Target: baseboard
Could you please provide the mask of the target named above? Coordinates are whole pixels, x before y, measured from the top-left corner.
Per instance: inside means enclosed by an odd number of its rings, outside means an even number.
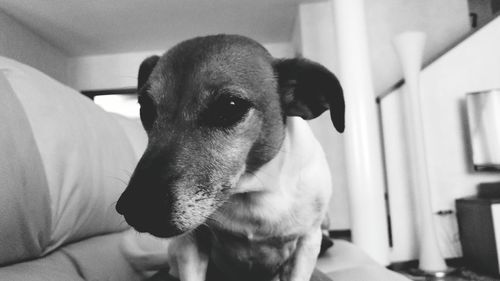
[[[417,268],[419,263],[418,260],[412,260],[408,261],[391,263],[387,268],[395,271],[402,272],[406,271],[413,268]],[[453,258],[445,259],[446,263],[449,267],[453,267],[456,268],[464,266],[464,263],[463,258],[459,257],[461,258]]]
[[[332,230],[328,231],[330,237],[336,239],[340,239],[344,240],[351,241],[351,231],[350,229],[347,229],[343,230]]]

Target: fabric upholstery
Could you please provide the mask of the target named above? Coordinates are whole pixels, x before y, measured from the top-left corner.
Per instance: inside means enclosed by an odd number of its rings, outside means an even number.
[[[335,240],[334,246],[325,253],[317,262],[317,268],[329,276],[333,281],[365,281],[369,280],[392,281],[412,281],[402,275],[400,275],[383,267],[356,246],[344,240]]]
[[[121,216],[116,213],[114,206],[132,173],[140,153],[146,142],[145,132],[138,121],[122,120],[102,110],[89,99],[78,92],[63,85],[42,73],[30,67],[9,59],[0,57],[0,70],[10,86],[12,99],[2,93],[2,99],[8,100],[9,110],[1,114],[8,115],[2,125],[9,134],[2,134],[0,149],[4,159],[12,159],[8,166],[2,161],[3,184],[1,197],[15,199],[1,207],[17,213],[7,215],[0,219],[0,240],[10,240],[13,233],[19,233],[19,243],[10,243],[21,252],[7,255],[0,255],[0,264],[19,261],[25,258],[34,258],[51,252],[64,244],[100,234],[121,231],[128,227]],[[22,232],[11,227],[7,224],[16,224]],[[1,248],[8,247],[8,243],[2,243]],[[24,191],[16,186],[25,186]],[[37,183],[32,180],[38,176]],[[126,134],[124,130],[133,131]],[[134,135],[134,146],[131,139]],[[17,99],[18,106],[14,106]],[[9,229],[8,233],[3,229]]]
[[[139,119],[135,120],[136,119],[131,119],[115,113],[110,113],[119,123],[123,129],[129,140],[131,144],[137,159],[141,157],[146,147],[148,140],[146,133],[141,124]]]
[[[81,275],[86,280],[94,280],[99,281],[103,280],[110,281],[123,281],[142,280],[143,274],[136,271],[126,260],[120,249],[119,245],[122,239],[124,232],[94,237],[75,243],[65,246],[61,250],[73,260]]]
[[[376,280],[383,281],[411,281],[411,280],[402,275],[389,270],[384,268],[379,265],[364,265],[359,267],[354,267],[347,269],[331,272],[327,275],[334,281],[372,281]]]
[[[63,252],[56,252],[41,259],[24,262],[0,268],[0,281],[83,281],[85,280],[79,273],[71,259]]]
[[[43,258],[0,268],[0,281],[78,281],[82,280],[91,281],[138,281],[143,279],[141,274],[135,271],[126,261],[120,251],[119,246],[123,233],[115,233],[90,238],[85,240],[62,247],[55,252]]]
[[[36,145],[27,117],[18,99],[3,74],[5,70],[0,69],[0,191],[0,265],[23,260],[31,257],[40,255],[49,242],[51,225],[50,204],[47,181],[39,152]]]
[[[378,265],[378,263],[376,262],[358,248],[351,243],[344,240],[335,240],[334,246],[329,250],[318,260],[317,265],[318,269],[326,273],[362,266],[369,265]]]

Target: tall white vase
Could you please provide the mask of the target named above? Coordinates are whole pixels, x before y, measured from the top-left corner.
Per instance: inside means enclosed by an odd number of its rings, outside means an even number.
[[[417,212],[416,216],[419,241],[419,269],[425,273],[447,272],[447,266],[443,258],[439,247],[433,219],[433,213],[431,201],[430,182],[428,168],[421,108],[420,97],[419,79],[426,36],[424,32],[405,32],[398,35],[394,38],[394,44],[401,63],[405,81],[402,99],[405,114],[404,119],[408,145],[411,174],[411,179],[414,201]]]

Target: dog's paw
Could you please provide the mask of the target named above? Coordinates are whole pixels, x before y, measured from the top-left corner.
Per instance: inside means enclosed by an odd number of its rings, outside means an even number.
[[[170,266],[170,275],[179,278],[180,281],[205,281],[209,258],[207,253],[198,243],[195,237],[190,232],[181,236],[173,237],[168,249],[168,262]]]

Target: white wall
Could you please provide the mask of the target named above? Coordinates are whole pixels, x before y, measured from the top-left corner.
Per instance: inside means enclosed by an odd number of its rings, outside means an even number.
[[[375,93],[379,94],[386,91],[402,78],[402,73],[392,43],[393,37],[400,32],[410,30],[419,30],[427,33],[427,43],[424,55],[424,64],[432,60],[455,43],[460,41],[470,30],[467,0],[369,0],[365,0],[368,31],[374,83]]]
[[[121,88],[129,88],[137,86],[137,76],[140,63],[146,58],[152,55],[161,54],[165,51],[156,50],[156,51],[139,52],[114,54],[77,57],[71,58],[68,66],[68,70],[71,86],[78,90],[95,90]]]
[[[67,74],[66,70],[68,58],[64,53],[28,29],[0,10],[0,55],[11,58],[31,66],[49,75],[63,83],[67,83]]]
[[[127,88],[136,87],[137,81],[137,75],[140,63],[147,57],[153,55],[162,55],[167,50],[152,50],[154,51],[137,52],[102,55],[75,57],[70,59],[68,69],[70,76],[70,83],[73,88],[80,90],[94,90],[120,88]],[[274,57],[292,57],[294,52],[291,43],[284,42],[279,43],[263,44]]]
[[[421,97],[424,132],[431,186],[433,212],[455,209],[455,199],[476,194],[476,184],[483,182],[500,181],[500,173],[473,172],[471,160],[471,148],[468,137],[466,113],[464,102],[466,93],[500,87],[500,19],[499,17],[423,70],[421,74]],[[401,109],[400,97],[404,90],[400,88],[383,98],[381,104],[383,113],[384,135],[388,168],[389,191],[394,242],[393,260],[407,260],[416,258],[416,240],[412,201],[410,195],[407,151],[402,120],[404,113]],[[443,254],[447,257],[461,256],[461,252],[455,215],[447,216],[435,216],[438,237]]]
[[[290,42],[283,42],[281,43],[265,43],[263,44],[266,49],[270,52],[273,57],[278,58],[287,58],[294,57],[295,55],[295,50],[293,44]]]

